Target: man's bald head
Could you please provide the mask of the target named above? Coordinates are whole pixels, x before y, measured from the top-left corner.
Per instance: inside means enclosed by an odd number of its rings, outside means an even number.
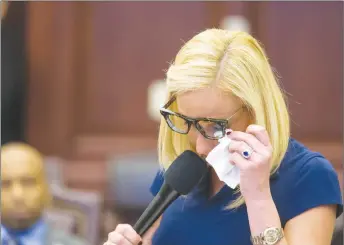
[[[42,156],[41,155],[36,149],[27,144],[23,143],[19,143],[15,142],[16,143],[9,143],[5,145],[1,148],[1,163],[5,166],[1,166],[1,167],[3,171],[3,167],[8,170],[8,166],[12,166],[15,165],[19,167],[23,166],[25,163],[25,165],[29,165],[37,170],[37,171],[42,172],[43,166],[44,165]]]
[[[45,207],[50,199],[47,182],[46,182],[43,159],[40,153],[32,147],[23,143],[10,143],[5,145],[1,149],[1,179],[2,183],[1,194],[2,194],[1,203],[2,222],[4,225],[14,229],[26,228],[30,226],[39,219]]]

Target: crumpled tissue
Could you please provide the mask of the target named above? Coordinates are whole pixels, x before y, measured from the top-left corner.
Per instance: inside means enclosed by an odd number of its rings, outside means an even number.
[[[220,180],[222,181],[231,188],[234,189],[239,185],[240,181],[240,173],[239,168],[233,165],[229,162],[231,155],[231,154],[228,149],[228,147],[231,143],[231,139],[226,136],[220,139],[219,138],[219,143],[208,155],[206,159],[206,160],[214,169]]]

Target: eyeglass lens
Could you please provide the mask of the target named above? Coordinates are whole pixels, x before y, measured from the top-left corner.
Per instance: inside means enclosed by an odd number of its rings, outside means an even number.
[[[196,127],[205,137],[218,139],[224,137],[223,133],[224,131],[223,127],[220,123],[211,121],[201,120],[196,123]],[[166,119],[170,127],[175,131],[184,134],[188,133],[189,130],[192,125],[192,122],[185,119],[177,115],[169,114]]]

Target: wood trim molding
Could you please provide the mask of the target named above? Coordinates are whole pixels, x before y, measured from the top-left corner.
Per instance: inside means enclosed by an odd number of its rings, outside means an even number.
[[[64,177],[68,186],[74,188],[88,190],[94,190],[99,191],[102,193],[106,190],[107,182],[106,166],[108,158],[117,155],[123,155],[133,153],[140,151],[154,151],[157,147],[157,139],[149,136],[108,136],[87,135],[76,137],[73,143],[73,155],[65,162],[63,167]]]
[[[69,187],[91,190],[97,190],[103,192],[106,188],[107,184],[106,165],[108,157],[115,155],[128,154],[142,150],[155,150],[157,143],[156,139],[152,137],[131,137],[119,136],[115,137],[107,136],[98,136],[86,135],[75,138],[74,147],[75,145],[74,152],[75,150],[74,158],[67,160],[64,164],[64,176]],[[343,180],[342,153],[342,148],[343,144],[340,142],[324,142],[304,141],[300,141],[312,150],[319,152],[331,161],[338,174],[339,180],[342,184]]]
[[[76,137],[73,143],[73,154],[72,159],[78,160],[85,159],[94,159],[98,160],[101,159],[105,160],[109,155],[128,154],[140,151],[153,150],[157,149],[157,141],[156,137],[146,136],[115,136],[87,135]]]
[[[76,160],[74,161],[65,161],[63,166],[63,170],[64,180],[67,186],[71,188],[86,190],[91,191],[98,191],[102,194],[106,188],[107,184],[106,165],[106,160],[88,160],[90,161],[84,160]]]

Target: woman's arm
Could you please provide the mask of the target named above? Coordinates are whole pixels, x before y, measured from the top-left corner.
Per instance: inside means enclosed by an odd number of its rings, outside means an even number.
[[[327,245],[331,244],[332,237],[336,218],[336,207],[333,205],[327,205],[325,206],[320,206],[309,210],[292,219],[286,224],[285,229],[285,235],[288,245],[301,244]]]
[[[285,236],[278,243],[278,245],[301,245],[305,244],[320,245],[329,245],[333,234],[336,216],[336,206],[342,203],[339,184],[336,172],[327,160],[319,156],[308,159],[298,165],[288,177],[288,181],[284,183],[285,187],[282,191],[285,198],[283,203],[279,203],[280,207],[278,212],[271,194],[270,185],[270,177],[272,149],[267,132],[263,127],[256,125],[250,125],[245,132],[234,131],[228,136],[233,140],[229,146],[229,150],[232,154],[231,163],[237,166],[240,170],[240,190],[245,200],[251,232],[254,237],[260,234],[270,227],[277,228],[281,228],[281,221],[280,214],[287,223],[284,230]],[[242,152],[248,152],[248,156],[243,156]]]
[[[281,223],[279,215],[277,209],[273,200],[270,193],[268,193],[260,199],[251,199],[253,200],[247,199],[246,204],[248,216],[249,223],[252,236],[257,236],[261,233],[266,229],[270,227],[281,228]],[[282,239],[277,245],[291,245],[286,243],[285,239]]]
[[[333,205],[328,205],[326,206],[320,206],[309,210],[289,220],[286,225],[284,231],[284,238],[276,245],[298,245],[302,244],[323,245],[330,245],[336,217],[336,207]],[[275,205],[272,198],[266,198],[265,200],[255,201],[246,200],[247,208],[250,227],[252,235],[257,235],[264,231],[267,227],[281,227],[280,219]]]
[[[144,235],[142,239],[142,245],[151,245],[152,243],[152,239],[154,234],[158,228],[159,227],[162,216],[160,216],[158,220],[152,225]]]

